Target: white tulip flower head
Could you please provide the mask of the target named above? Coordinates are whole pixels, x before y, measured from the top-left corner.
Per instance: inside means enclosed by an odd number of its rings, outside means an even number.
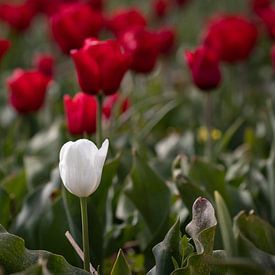
[[[60,151],[60,160],[59,165],[60,175],[63,182],[68,191],[75,195],[79,197],[87,197],[96,191],[100,183],[101,179],[102,172],[105,160],[107,155],[109,144],[108,138],[104,141],[100,149],[92,142],[86,139],[80,139],[74,142],[70,141],[63,145]]]

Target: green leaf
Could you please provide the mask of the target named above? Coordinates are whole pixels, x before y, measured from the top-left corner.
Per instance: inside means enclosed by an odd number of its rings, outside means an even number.
[[[179,218],[177,221],[168,232],[165,237],[163,241],[155,246],[153,249],[153,253],[155,258],[156,264],[154,268],[149,271],[148,275],[165,275],[170,273],[173,271],[174,267],[173,258],[179,266],[181,264],[180,245],[180,225]]]
[[[170,193],[169,189],[159,176],[150,168],[146,162],[142,160],[138,154],[136,153],[134,157],[134,164],[131,173],[131,180],[126,187],[125,192],[126,195],[138,210],[143,218],[148,228],[151,235],[153,236],[162,231],[167,224],[167,220],[169,212],[170,198]]]
[[[233,233],[232,224],[232,223],[229,212],[225,203],[221,195],[216,191],[215,194],[216,209],[217,211],[218,220],[223,241],[224,246],[228,256],[232,256],[236,255],[236,245]]]
[[[255,245],[259,249],[264,251],[270,254],[275,255],[275,229],[267,222],[258,217],[254,214],[246,214],[243,210],[240,214],[235,217],[234,222],[241,234]]]
[[[214,209],[211,203],[207,199],[199,197],[193,204],[192,213],[192,220],[186,227],[186,232],[191,236],[194,241],[196,248],[197,254],[212,254],[214,242],[214,234],[212,237],[210,234],[205,236],[200,234],[202,234],[204,230],[211,228],[216,228],[217,222]],[[213,234],[216,233],[214,229]]]
[[[190,169],[189,176],[190,180],[195,182],[203,188],[207,193],[211,195],[212,199],[214,196],[214,192],[217,191],[227,200],[227,196],[225,184],[225,171],[223,167],[222,166],[213,164],[205,160],[199,158],[195,158],[193,162]]]
[[[11,274],[9,273],[21,272],[32,266],[38,264],[41,260],[45,261],[46,266],[49,271],[54,274],[90,274],[80,269],[72,266],[71,266],[63,257],[46,251],[37,250],[29,250],[24,247],[24,240],[17,236],[10,234],[0,225],[0,261],[1,265],[6,273]]]
[[[124,255],[122,250],[119,250],[117,257],[112,269],[111,274],[112,275],[130,275],[132,274],[130,268]]]
[[[177,269],[170,274],[177,275],[210,275],[211,267],[207,261],[207,258],[213,254],[213,248],[217,221],[216,221],[214,209],[210,202],[204,198],[198,198],[193,205],[193,210],[192,221],[187,225],[186,229],[187,233],[191,236],[195,243],[197,252],[188,256],[185,266]]]

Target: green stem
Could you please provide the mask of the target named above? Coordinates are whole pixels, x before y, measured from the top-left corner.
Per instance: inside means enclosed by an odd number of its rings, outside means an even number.
[[[90,268],[89,267],[90,263],[89,246],[89,237],[88,224],[87,205],[87,198],[85,197],[81,197],[80,200],[81,209],[82,227],[82,237],[83,243],[84,261],[84,269],[89,272]]]
[[[212,97],[211,92],[209,92],[206,94],[205,101],[205,111],[204,116],[205,122],[205,126],[207,130],[207,136],[206,153],[206,157],[210,160],[211,160],[212,154],[212,139],[211,135],[212,125]]]
[[[102,142],[103,135],[102,134],[102,110],[103,100],[103,96],[102,94],[98,94],[97,98],[98,104],[97,121],[97,145],[100,146],[101,146]]]

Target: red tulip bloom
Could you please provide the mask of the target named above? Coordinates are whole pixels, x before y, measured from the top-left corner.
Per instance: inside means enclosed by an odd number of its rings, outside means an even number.
[[[47,89],[50,79],[40,72],[35,70],[25,71],[21,69],[16,69],[10,77],[8,78],[7,83],[9,90],[9,101],[13,108],[19,113],[24,114],[34,112],[40,109],[44,102]]]
[[[97,94],[102,92],[106,95],[110,95],[116,92],[119,88],[122,80],[129,66],[129,55],[124,52],[119,42],[115,40],[99,41],[95,39],[87,39],[83,47],[79,50],[72,50],[71,55],[73,59],[77,73],[79,83],[83,92],[90,94]]]
[[[104,101],[103,106],[103,114],[107,120],[108,119],[111,117],[113,110],[117,107],[119,107],[119,112],[121,114],[125,112],[129,109],[130,105],[130,102],[128,98],[126,98],[121,101],[120,94],[118,93],[116,93],[111,96],[107,97]],[[119,106],[118,105],[119,103]]]
[[[263,22],[268,32],[271,37],[271,38],[275,38],[275,8],[271,7],[270,8],[262,9],[258,14],[261,19]]]
[[[120,38],[120,40],[126,52],[128,52],[132,57],[130,68],[132,70],[139,73],[147,73],[151,72],[154,68],[156,64],[159,54],[159,37],[157,33],[143,28],[134,28],[124,33]]]
[[[118,36],[123,33],[129,29],[137,27],[144,27],[148,24],[145,17],[142,13],[142,12],[135,8],[130,8],[128,9],[122,9],[117,11],[108,19],[107,24],[108,28],[117,36]]]
[[[176,32],[174,28],[170,27],[165,27],[161,29],[158,32],[159,39],[160,53],[165,55],[171,53],[171,52],[175,45],[176,36]]]
[[[255,25],[242,16],[234,15],[226,15],[224,16],[220,16],[215,18],[211,21],[204,39],[205,44],[215,49],[220,56],[221,60],[227,62],[232,63],[244,60],[248,58],[252,51],[257,41],[257,29]]]
[[[216,88],[220,84],[221,78],[221,73],[219,65],[219,59],[217,53],[212,49],[205,46],[202,46],[192,52],[190,51],[185,51],[185,58],[190,70],[194,84],[202,90],[209,91]]]
[[[271,5],[271,1],[269,0],[251,0],[251,6],[253,11],[257,14],[261,13],[261,11],[265,9],[270,7]]]
[[[169,4],[168,0],[155,0],[152,2],[152,6],[154,13],[154,15],[159,18],[165,17],[166,16],[168,12],[170,7],[170,2]]]
[[[103,10],[104,4],[104,0],[88,0],[89,5],[95,10]]]
[[[53,75],[54,59],[52,55],[48,54],[40,54],[36,56],[34,61],[34,65],[38,70],[39,71],[47,76],[52,77]]]
[[[101,14],[93,10],[86,4],[73,4],[71,5],[63,6],[63,8],[51,18],[50,22],[53,36],[55,40],[61,49],[65,53],[69,53],[71,49],[79,49],[82,45],[84,41],[88,37],[97,37],[99,32],[103,25],[103,19]]]
[[[32,20],[35,14],[35,10],[33,6],[34,5],[29,4],[26,2],[27,3],[19,4],[10,4],[6,3],[0,4],[0,19],[5,22],[12,28],[18,31],[22,31],[26,29],[30,26]]]
[[[73,135],[82,135],[86,133],[88,134],[92,134],[96,132],[97,108],[97,101],[94,96],[88,95],[82,92],[78,92],[72,99],[69,95],[64,95],[64,102],[66,117],[67,125],[69,132]]]
[[[5,39],[1,39],[0,42],[0,61],[7,52],[11,46],[11,42],[10,41]]]

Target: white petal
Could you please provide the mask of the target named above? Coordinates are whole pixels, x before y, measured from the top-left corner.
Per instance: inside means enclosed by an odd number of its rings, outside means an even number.
[[[59,165],[61,177],[66,188],[72,193],[80,197],[86,197],[90,195],[92,191],[96,189],[97,181],[98,176],[94,165],[96,156],[98,152],[98,150],[94,143],[85,139],[81,139],[71,143],[70,146],[66,146],[64,150],[61,150],[60,155],[61,156],[60,165]]]

